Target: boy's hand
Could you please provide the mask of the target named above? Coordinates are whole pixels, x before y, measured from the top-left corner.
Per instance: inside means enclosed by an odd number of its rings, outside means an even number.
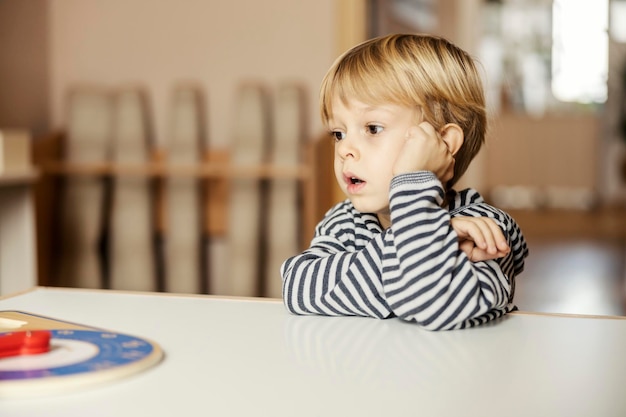
[[[393,167],[393,176],[401,174],[425,170],[433,172],[440,180],[444,184],[453,177],[454,159],[446,144],[440,137],[429,122],[423,122],[409,129],[406,134],[404,147],[398,156]]]
[[[500,228],[493,219],[486,217],[456,217],[451,219],[451,225],[456,232],[459,238],[459,246],[462,251],[465,252],[469,259],[475,262],[500,258],[506,255],[510,252],[509,246]]]

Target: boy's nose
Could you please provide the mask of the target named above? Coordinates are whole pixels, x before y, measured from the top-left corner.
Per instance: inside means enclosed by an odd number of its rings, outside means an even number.
[[[337,142],[336,149],[339,155],[342,159],[353,158],[358,158],[359,153],[357,147],[355,146],[354,139],[351,139],[350,135],[346,135],[341,141]]]

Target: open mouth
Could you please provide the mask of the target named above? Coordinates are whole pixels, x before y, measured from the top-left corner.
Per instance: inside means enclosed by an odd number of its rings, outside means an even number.
[[[353,175],[352,173],[346,173],[344,176],[344,180],[350,190],[355,191],[360,188],[366,184],[366,181],[365,181],[358,177]]]
[[[368,182],[356,176],[353,172],[345,171],[343,173],[343,179],[345,186],[347,192],[351,194],[359,192],[366,186],[367,183]]]

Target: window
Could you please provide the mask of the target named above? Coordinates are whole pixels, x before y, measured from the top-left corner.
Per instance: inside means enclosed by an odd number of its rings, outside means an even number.
[[[586,103],[604,103],[607,97],[608,55],[608,0],[554,0],[552,8],[552,92],[559,101]]]
[[[609,0],[484,0],[483,32],[479,55],[486,69],[488,105],[493,108],[542,116],[548,110],[595,110],[607,101],[607,90],[609,43],[608,27],[609,23]]]

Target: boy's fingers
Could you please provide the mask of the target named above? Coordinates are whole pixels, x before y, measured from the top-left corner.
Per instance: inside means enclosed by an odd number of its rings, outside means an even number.
[[[486,249],[488,245],[485,234],[478,224],[474,221],[469,220],[465,220],[458,224],[460,230],[464,235],[464,237],[473,241],[475,245],[483,249]]]
[[[476,262],[490,260],[500,258],[506,256],[506,253],[498,252],[492,254],[480,249],[475,247],[472,251],[470,256],[468,256],[471,261]]]
[[[488,220],[484,221],[479,221],[477,227],[480,229],[484,239],[485,239],[485,245],[483,248],[489,253],[493,254],[497,253],[498,249],[496,244],[496,240],[494,237],[494,230],[489,226],[493,223]]]
[[[468,240],[464,240],[460,242],[459,243],[459,249],[465,253],[468,257],[470,260],[474,261],[473,257],[472,257],[475,246],[473,241]]]
[[[469,240],[464,240],[459,243],[459,247],[467,256],[471,261],[476,262],[497,259],[506,256],[507,254],[506,252],[498,251],[491,253],[476,246],[474,241]]]
[[[497,223],[490,218],[476,218],[472,223],[476,230],[474,231],[475,235],[473,236],[480,236],[480,239],[484,240],[484,245],[477,245],[482,249],[486,250],[488,253],[495,254],[502,252],[508,253],[509,247],[500,228]]]
[[[505,239],[501,229],[493,219],[487,218],[467,218],[469,219],[457,220],[455,224],[457,231],[462,238],[472,240],[477,247],[492,255],[506,255],[510,250],[509,246]]]
[[[488,223],[495,241],[495,247],[501,252],[509,253],[510,248],[499,225],[493,220],[489,219],[490,220]]]
[[[433,126],[428,122],[424,121],[420,123],[419,123],[417,127],[427,133],[427,134],[437,136],[436,132]]]

